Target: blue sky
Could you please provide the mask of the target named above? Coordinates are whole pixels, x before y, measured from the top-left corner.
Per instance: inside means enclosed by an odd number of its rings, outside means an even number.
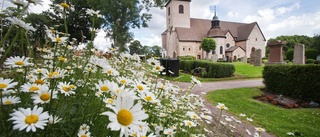
[[[190,4],[191,6],[191,18],[212,19],[214,12],[214,5],[217,5],[217,14],[220,20],[249,23],[257,21],[266,38],[267,39],[282,35],[303,35],[314,36],[314,34],[320,34],[320,0],[192,0]],[[151,46],[156,45],[161,46],[161,33],[166,29],[165,14],[166,16],[165,9],[153,8],[150,11],[153,17],[149,23],[149,28],[134,29],[130,31],[134,33],[134,38],[140,41],[142,45],[146,45]],[[49,0],[44,0],[43,6],[39,5],[30,9],[35,12],[39,12],[48,9]],[[105,44],[110,45],[110,42],[106,42],[104,38],[104,33],[100,32],[94,43],[105,46]],[[8,2],[8,0],[4,0]]]

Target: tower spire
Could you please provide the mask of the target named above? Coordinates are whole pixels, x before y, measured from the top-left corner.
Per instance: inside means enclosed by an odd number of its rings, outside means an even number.
[[[214,16],[216,16],[216,6],[214,6]]]

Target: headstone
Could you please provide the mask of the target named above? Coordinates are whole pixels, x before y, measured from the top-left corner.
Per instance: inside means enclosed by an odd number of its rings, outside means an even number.
[[[294,49],[294,53],[293,64],[305,64],[305,46],[302,44],[299,44],[295,45]]]
[[[320,55],[318,55],[316,59],[318,61],[320,61]]]
[[[160,59],[160,63],[165,69],[162,71],[166,73],[166,75],[171,76],[175,76],[175,77],[179,76],[179,59],[174,59],[162,58]],[[173,72],[173,74],[171,73],[169,72]]]
[[[247,58],[246,54],[243,58],[242,62],[245,63],[247,63]]]
[[[255,60],[255,49],[254,46],[251,50],[250,57],[250,64],[254,64]]]
[[[218,58],[217,54],[213,54],[211,58],[212,60],[212,62],[217,62]]]
[[[283,64],[285,63],[283,59],[283,55],[282,50],[283,46],[287,43],[283,41],[278,41],[274,40],[276,41],[272,41],[268,43],[269,49],[270,47],[270,52],[268,58],[268,62],[266,64],[270,65],[271,64]]]
[[[259,49],[255,51],[255,57],[254,66],[262,66],[262,60],[261,49]]]

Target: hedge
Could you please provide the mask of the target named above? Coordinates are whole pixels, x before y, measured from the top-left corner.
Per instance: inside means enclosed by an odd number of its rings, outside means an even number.
[[[297,99],[309,101],[320,101],[320,65],[317,65],[311,64],[309,65],[275,65],[265,66],[263,71],[263,75],[264,83],[266,87],[266,89],[270,92],[289,96]]]
[[[181,60],[195,60],[196,58],[196,57],[188,55],[189,56],[180,56],[178,57],[180,61]]]
[[[219,63],[214,63],[209,61],[203,60],[180,60],[179,65],[181,70],[188,72],[190,72],[196,68],[197,67],[206,68],[207,75],[205,76],[204,74],[204,77],[215,78],[229,77],[233,76],[234,72],[235,72],[235,68],[233,64]]]

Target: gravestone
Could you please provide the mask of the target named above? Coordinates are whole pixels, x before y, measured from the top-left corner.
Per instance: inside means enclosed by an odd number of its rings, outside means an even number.
[[[162,65],[165,69],[162,71],[166,73],[166,75],[171,76],[175,76],[175,77],[179,76],[179,59],[162,58],[160,60],[161,67]],[[172,72],[174,73],[172,74],[170,73],[169,70]]]
[[[257,49],[255,52],[255,57],[254,66],[262,66],[262,60],[261,49]]]
[[[283,64],[285,63],[283,59],[283,55],[282,50],[283,46],[287,43],[283,41],[279,41],[275,40],[273,41],[272,41],[267,44],[269,47],[270,48],[270,52],[268,58],[268,62],[266,64],[270,65],[271,64]]]
[[[250,64],[254,64],[255,60],[255,49],[254,46],[251,50],[250,57]]]
[[[217,54],[213,54],[211,58],[212,60],[212,62],[217,62],[218,58]]]
[[[247,63],[247,58],[246,54],[243,58],[242,62],[245,63]]]
[[[294,49],[294,53],[293,64],[305,64],[305,46],[302,44],[299,44],[295,45]]]
[[[320,55],[318,55],[316,59],[318,61],[320,61]]]

